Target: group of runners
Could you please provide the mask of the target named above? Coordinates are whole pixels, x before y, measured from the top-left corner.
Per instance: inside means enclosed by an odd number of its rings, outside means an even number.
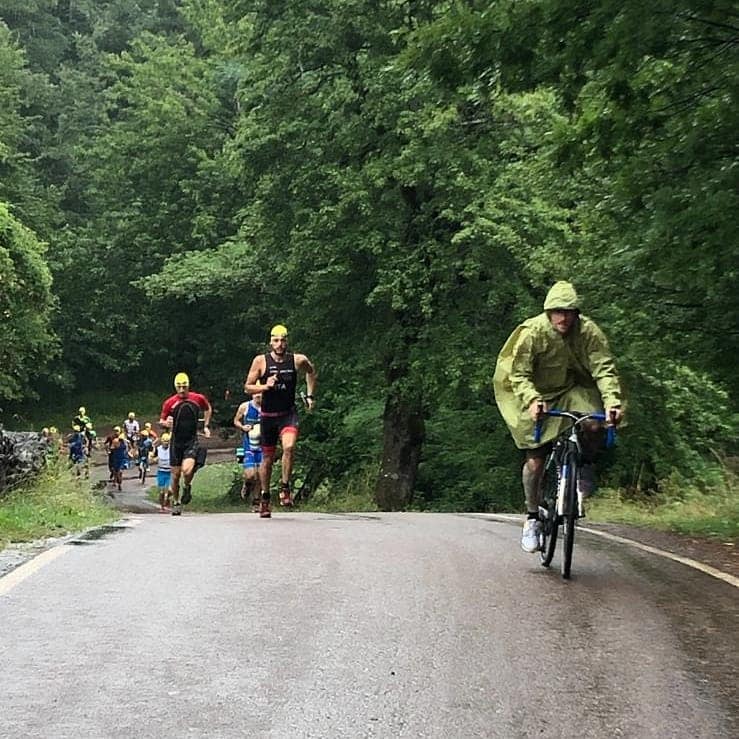
[[[233,421],[234,426],[243,433],[243,482],[241,492],[242,498],[250,501],[261,518],[271,518],[271,480],[278,442],[282,448],[281,473],[278,497],[281,506],[292,506],[294,501],[290,481],[294,463],[295,448],[299,432],[299,419],[296,404],[296,393],[299,376],[305,375],[307,393],[303,397],[308,409],[313,409],[316,383],[316,370],[306,355],[288,351],[288,330],[283,324],[277,324],[271,329],[269,350],[254,357],[244,383],[244,390],[251,398],[239,405]],[[209,438],[212,407],[206,396],[190,389],[190,381],[187,373],[181,372],[174,377],[175,393],[164,401],[158,423],[171,434],[168,463],[172,472],[165,500],[171,500],[171,515],[181,515],[182,508],[192,500],[192,481],[196,472],[205,462],[206,450],[199,440],[199,423],[201,412],[203,416],[203,437]]]
[[[89,479],[90,469],[89,460],[97,441],[97,435],[91,419],[88,415],[84,406],[80,406],[77,414],[72,420],[69,432],[62,438],[56,426],[44,427],[41,431],[41,437],[46,443],[50,452],[56,455],[62,452],[66,445],[67,451],[67,457],[74,476],[78,478],[84,477]]]
[[[159,436],[149,421],[141,428],[134,412],[130,412],[123,424],[114,426],[111,432],[104,440],[104,448],[108,456],[109,482],[122,490],[122,473],[134,463],[138,470],[138,477],[142,485],[145,484],[147,475],[152,463],[158,462],[158,486],[161,479],[165,479],[167,485],[169,435],[165,433]],[[160,503],[164,509],[164,500],[160,489]]]

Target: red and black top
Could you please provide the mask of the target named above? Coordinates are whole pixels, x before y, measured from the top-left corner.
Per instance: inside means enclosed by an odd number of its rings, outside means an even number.
[[[193,391],[188,391],[184,397],[176,394],[166,399],[162,407],[161,418],[166,419],[170,414],[173,418],[173,423],[171,431],[173,443],[182,443],[197,437],[197,427],[201,408],[204,411],[208,409],[210,404],[205,396]]]

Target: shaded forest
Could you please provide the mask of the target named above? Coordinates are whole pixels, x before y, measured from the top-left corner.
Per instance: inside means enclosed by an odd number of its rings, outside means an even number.
[[[657,489],[668,478],[706,485],[737,442],[736,359],[739,352],[737,202],[738,59],[739,13],[727,1],[504,0],[2,0],[0,18],[0,403],[7,409],[77,388],[149,383],[167,388],[175,371],[186,368],[196,389],[239,388],[252,356],[264,348],[272,323],[287,324],[292,347],[311,356],[319,371],[318,411],[306,419],[299,460],[307,489],[373,479],[384,508],[510,509],[520,507],[519,459],[493,401],[491,381],[497,353],[516,323],[540,311],[547,288],[557,279],[571,280],[608,336],[627,390],[629,423],[606,467],[606,482],[630,494]]]

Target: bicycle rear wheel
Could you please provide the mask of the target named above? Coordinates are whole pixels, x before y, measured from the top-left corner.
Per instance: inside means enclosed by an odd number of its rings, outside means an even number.
[[[568,467],[568,477],[566,485],[563,520],[563,552],[561,566],[561,574],[564,579],[570,579],[577,514],[577,483],[578,471],[576,463],[570,457]]]
[[[542,566],[548,567],[553,559],[556,547],[558,531],[558,519],[556,506],[557,492],[557,467],[554,457],[550,455],[545,464],[545,469],[542,481],[542,502],[540,506],[540,518],[542,526],[540,557]]]

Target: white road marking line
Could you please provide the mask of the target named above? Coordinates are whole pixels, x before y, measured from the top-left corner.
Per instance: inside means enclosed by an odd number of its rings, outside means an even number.
[[[0,578],[0,596],[5,595],[17,585],[24,580],[34,574],[47,564],[67,552],[68,550],[65,546],[59,545],[43,552],[31,560],[19,566],[6,575]]]
[[[739,578],[704,563],[622,537],[582,526],[578,526],[579,530],[614,541],[660,556],[667,558],[698,570],[704,573],[721,580],[739,589]],[[506,514],[475,514],[477,515],[495,520],[514,521],[518,522],[523,520],[521,516]]]
[[[724,581],[736,587],[739,587],[739,578],[731,575],[711,566],[695,560],[663,550],[606,532],[599,531],[580,526],[579,529],[588,533],[631,546],[644,551],[661,556],[694,568],[707,574]]]
[[[44,566],[68,551],[69,547],[65,544],[59,544],[40,553],[30,560],[12,570],[7,574],[0,577],[0,596],[5,595],[21,582],[37,572]],[[132,517],[124,519],[109,525],[134,528],[142,522],[141,518]],[[92,527],[91,531],[99,527]],[[80,536],[86,532],[79,532]]]

